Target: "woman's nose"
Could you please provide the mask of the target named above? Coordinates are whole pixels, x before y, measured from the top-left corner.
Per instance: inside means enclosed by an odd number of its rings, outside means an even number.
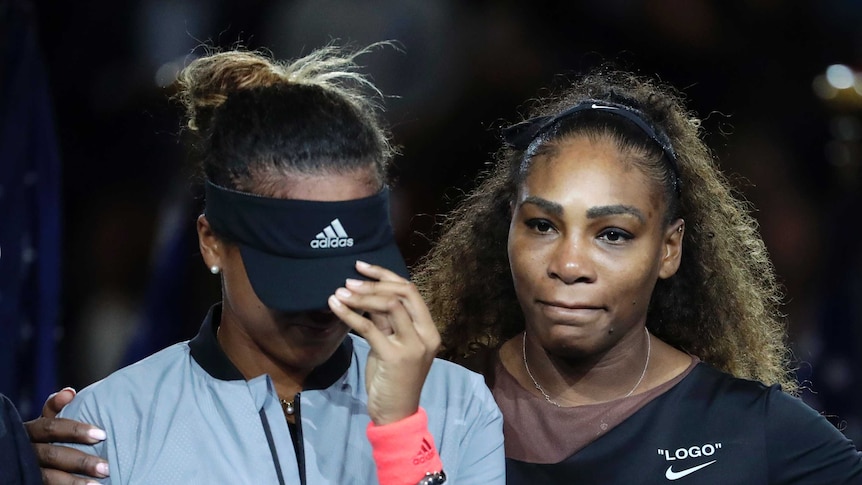
[[[557,279],[566,284],[573,284],[579,282],[590,282],[594,281],[596,276],[595,269],[595,265],[592,259],[589,249],[585,243],[568,239],[561,239],[552,252],[551,259],[548,264],[547,273],[549,277]]]

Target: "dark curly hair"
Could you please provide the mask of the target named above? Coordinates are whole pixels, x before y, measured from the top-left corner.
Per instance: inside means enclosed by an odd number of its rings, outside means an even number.
[[[737,377],[781,384],[786,392],[795,393],[798,387],[791,371],[784,318],[779,311],[782,297],[775,278],[774,270],[747,203],[730,186],[701,137],[701,121],[688,112],[679,93],[651,79],[602,67],[580,78],[561,95],[538,102],[529,117],[554,115],[585,100],[602,100],[634,108],[669,139],[675,152],[683,189],[675,191],[673,171],[659,144],[617,117],[597,114],[574,117],[542,135],[540,143],[552,150],[555,142],[578,135],[607,137],[632,158],[634,164],[664,190],[668,223],[680,217],[685,220],[684,248],[680,268],[673,277],[657,281],[648,310],[647,325],[650,331],[667,343]],[[460,360],[483,348],[495,348],[524,330],[523,315],[514,290],[507,254],[508,229],[511,218],[510,207],[535,153],[504,147],[496,155],[495,162],[479,184],[444,221],[442,234],[434,248],[420,261],[413,275],[442,331],[444,357]]]

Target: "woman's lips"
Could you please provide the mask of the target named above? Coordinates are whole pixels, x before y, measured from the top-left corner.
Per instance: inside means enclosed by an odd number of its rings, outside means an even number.
[[[557,319],[568,320],[573,319],[578,320],[586,318],[593,318],[599,313],[605,310],[602,306],[578,302],[570,302],[554,300],[538,300],[543,313],[552,318]]]

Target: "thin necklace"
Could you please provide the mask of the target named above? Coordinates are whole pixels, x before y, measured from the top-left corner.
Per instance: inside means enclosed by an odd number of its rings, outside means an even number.
[[[531,372],[527,362],[526,351],[526,330],[523,335],[522,344],[522,353],[525,369],[528,375],[531,379],[536,389],[543,395],[547,402],[557,407],[563,407],[558,403],[550,398],[550,397],[540,384],[537,381]],[[634,386],[623,398],[630,397],[642,382],[647,371],[650,359],[651,347],[651,340],[649,336],[649,332],[645,326],[645,330],[647,339],[647,354],[645,364],[642,373]]]
[[[283,411],[286,417],[291,416],[295,413],[295,405],[294,400],[288,400],[280,398],[280,403],[282,407]],[[217,329],[216,336],[218,342],[220,343],[219,336],[220,338],[220,325]]]

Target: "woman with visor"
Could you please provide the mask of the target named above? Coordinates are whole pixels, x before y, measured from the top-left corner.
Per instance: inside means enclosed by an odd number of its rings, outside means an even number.
[[[563,95],[540,102],[530,119],[504,130],[505,146],[487,177],[450,216],[444,233],[414,277],[442,331],[444,355],[483,373],[503,414],[508,483],[513,484],[771,484],[862,484],[862,456],[834,426],[795,397],[778,289],[769,257],[745,202],[735,198],[700,136],[699,120],[685,110],[678,95],[650,80],[604,68],[578,79]]]
[[[105,439],[78,448],[107,462],[110,474],[101,483],[437,484],[504,483],[501,415],[481,377],[449,362],[433,360],[441,339],[422,299],[410,281],[390,226],[385,171],[392,151],[368,93],[377,90],[355,70],[354,57],[326,47],[292,63],[278,63],[256,53],[232,51],[195,59],[180,75],[180,98],[187,108],[188,128],[197,136],[206,196],[204,212],[196,223],[204,265],[222,282],[222,301],[211,308],[195,338],[168,348],[119,371],[80,392],[60,416],[91,424],[107,433]],[[47,481],[80,480],[53,470]]]

